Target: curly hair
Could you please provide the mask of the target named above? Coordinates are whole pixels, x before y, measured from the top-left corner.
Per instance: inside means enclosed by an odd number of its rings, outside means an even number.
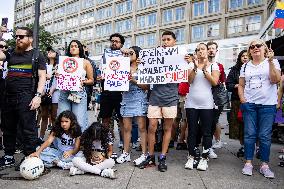
[[[68,110],[61,112],[57,118],[56,119],[55,124],[52,128],[51,133],[52,131],[55,135],[57,137],[61,138],[61,137],[64,133],[68,134],[69,136],[73,138],[77,138],[77,137],[81,136],[82,132],[81,133],[81,128],[77,121],[76,115],[72,112]],[[62,118],[65,118],[70,119],[71,123],[70,122],[70,127],[68,131],[68,133],[66,133],[62,127],[61,126],[61,122]]]
[[[101,141],[101,145],[106,155],[108,151],[109,134],[109,130],[108,128],[103,126],[98,122],[93,122],[90,127],[85,130],[82,135],[81,138],[80,143],[81,141],[81,147],[83,147],[83,153],[88,163],[91,163],[92,154],[92,150],[93,142],[94,141],[96,140]]]

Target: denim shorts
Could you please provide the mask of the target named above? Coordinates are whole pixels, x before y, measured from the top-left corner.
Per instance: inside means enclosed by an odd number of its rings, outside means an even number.
[[[132,91],[124,92],[123,94],[120,111],[122,117],[127,117],[146,116],[147,114],[148,105],[147,98],[147,93],[146,93],[142,90],[134,90]]]

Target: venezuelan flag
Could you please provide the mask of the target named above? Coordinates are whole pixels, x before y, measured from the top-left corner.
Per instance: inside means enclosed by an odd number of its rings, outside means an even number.
[[[284,2],[278,1],[276,3],[276,10],[274,22],[274,28],[277,28],[284,29]]]

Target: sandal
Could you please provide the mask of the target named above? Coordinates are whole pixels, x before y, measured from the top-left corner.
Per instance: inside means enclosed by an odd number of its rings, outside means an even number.
[[[283,161],[284,161],[284,155],[279,155],[279,159]]]

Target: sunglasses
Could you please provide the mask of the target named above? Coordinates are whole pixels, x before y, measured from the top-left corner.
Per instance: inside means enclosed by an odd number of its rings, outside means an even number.
[[[255,44],[257,45],[252,45],[248,48],[252,50],[256,48],[255,47],[259,48],[263,46],[263,44]]]
[[[132,55],[130,56],[134,55],[134,52],[129,52],[128,55]]]
[[[7,50],[8,46],[7,45],[3,46],[5,45],[0,45],[0,48],[6,48]]]
[[[21,39],[24,39],[26,37],[31,37],[28,35],[15,35],[15,39],[19,39],[17,38]]]

